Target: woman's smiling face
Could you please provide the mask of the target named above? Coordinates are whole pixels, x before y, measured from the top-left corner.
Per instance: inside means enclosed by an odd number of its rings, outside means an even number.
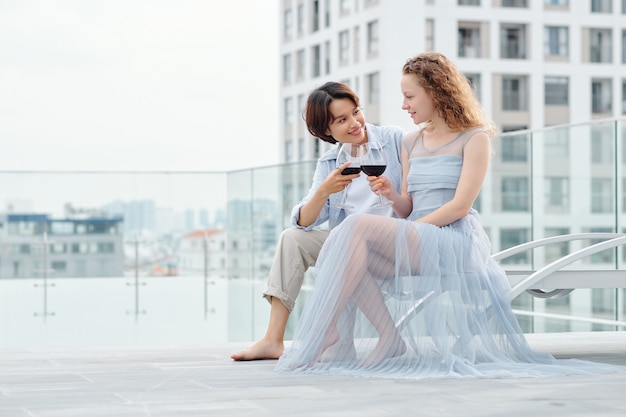
[[[353,102],[349,99],[338,99],[331,102],[329,106],[329,110],[332,116],[332,120],[326,133],[342,143],[363,143],[367,141],[365,126],[365,118],[361,109]]]

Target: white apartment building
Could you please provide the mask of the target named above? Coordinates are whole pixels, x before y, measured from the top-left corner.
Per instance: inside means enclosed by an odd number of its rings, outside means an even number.
[[[435,49],[451,58],[467,76],[486,110],[502,132],[511,132],[495,141],[492,168],[476,203],[495,252],[532,239],[574,232],[626,232],[626,164],[626,57],[626,0],[281,0],[281,92],[282,162],[315,160],[330,145],[309,136],[302,116],[308,92],[327,81],[346,81],[357,93],[369,123],[398,125],[408,130],[416,128],[401,107],[400,77],[402,65],[410,56]],[[556,311],[574,315],[610,317],[626,308],[626,293],[609,290],[578,292],[561,300],[535,301],[536,312],[549,305]],[[522,254],[509,261],[522,268],[550,262],[576,248],[565,244],[530,254]],[[617,262],[626,263],[626,250],[616,253],[606,252],[581,261],[578,269],[614,268]],[[293,178],[288,192],[305,193],[302,176]]]
[[[539,128],[621,116],[626,113],[626,0],[280,0],[281,26],[281,132],[283,136],[280,160],[287,162],[316,159],[328,144],[311,139],[301,117],[307,95],[311,90],[329,80],[344,81],[360,95],[367,120],[372,123],[400,125],[409,131],[414,127],[402,109],[399,85],[401,67],[406,59],[420,52],[435,50],[445,54],[456,62],[472,82],[485,108],[502,131]]]

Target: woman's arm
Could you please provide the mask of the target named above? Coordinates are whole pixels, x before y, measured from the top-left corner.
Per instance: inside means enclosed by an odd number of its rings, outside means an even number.
[[[313,224],[318,218],[323,209],[327,203],[330,195],[343,190],[351,180],[358,178],[360,174],[346,175],[341,174],[344,168],[350,165],[350,162],[346,162],[337,169],[331,171],[325,179],[323,179],[315,189],[312,187],[307,200],[300,206],[298,219],[296,224],[302,227],[307,227]]]
[[[412,212],[412,200],[408,193],[408,184],[407,179],[409,168],[409,160],[408,153],[404,146],[402,146],[401,156],[402,174],[401,188],[400,193],[396,191],[390,181],[387,177],[381,176],[380,179],[374,176],[367,176],[371,190],[381,194],[394,203],[392,208],[399,218],[405,218]]]

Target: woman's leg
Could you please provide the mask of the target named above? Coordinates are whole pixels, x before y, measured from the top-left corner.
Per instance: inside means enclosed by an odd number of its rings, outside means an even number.
[[[379,341],[375,349],[365,362],[369,365],[373,365],[388,357],[397,356],[403,354],[406,348],[396,329],[391,316],[386,306],[380,289],[374,277],[385,278],[391,278],[395,276],[396,247],[396,236],[399,220],[370,215],[361,215],[354,220],[347,262],[345,267],[336,311],[331,321],[330,331],[323,346],[324,349],[336,342],[339,336],[336,326],[338,315],[351,297],[367,318],[373,325],[379,334]],[[414,246],[418,244],[418,236],[416,230],[412,229],[408,232],[411,236],[409,245]]]
[[[284,336],[289,317],[302,286],[306,270],[315,264],[321,248],[329,233],[328,231],[316,230],[306,231],[295,228],[288,228],[283,231],[279,238],[274,260],[269,274],[267,287],[263,295],[271,304],[268,326],[264,337],[246,349],[231,355],[232,360],[240,361],[266,359],[277,359],[282,355],[284,348]]]

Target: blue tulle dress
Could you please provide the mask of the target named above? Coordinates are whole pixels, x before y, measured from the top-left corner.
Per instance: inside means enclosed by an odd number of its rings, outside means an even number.
[[[441,377],[473,377],[490,378],[599,373],[624,371],[619,367],[571,359],[557,360],[548,353],[534,351],[530,348],[512,311],[509,296],[510,287],[504,271],[492,260],[490,243],[476,211],[445,227],[412,222],[452,199],[461,173],[464,147],[477,131],[461,132],[452,142],[434,149],[424,147],[420,130],[405,137],[404,145],[409,152],[410,170],[408,177],[408,190],[413,200],[413,211],[408,219],[397,219],[365,214],[351,215],[332,231],[321,251],[315,269],[315,288],[308,298],[291,343],[277,363],[277,371],[414,379]]]

